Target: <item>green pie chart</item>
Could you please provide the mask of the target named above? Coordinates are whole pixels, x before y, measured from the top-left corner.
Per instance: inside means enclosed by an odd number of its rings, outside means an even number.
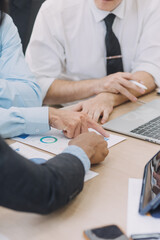
[[[59,140],[57,138],[50,136],[44,136],[46,137],[42,137],[40,140],[41,142],[47,144],[51,144],[56,142]]]

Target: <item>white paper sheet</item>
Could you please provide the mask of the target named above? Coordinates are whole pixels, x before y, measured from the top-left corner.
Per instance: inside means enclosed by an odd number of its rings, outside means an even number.
[[[64,136],[62,132],[62,131],[55,129],[52,128],[47,134],[41,135],[35,135],[37,136],[29,135],[24,135],[14,138],[13,139],[20,142],[36,147],[52,153],[57,154],[61,153],[68,145],[69,139]],[[126,138],[114,135],[111,134],[109,138],[105,138],[105,139],[108,143],[108,147],[110,147],[126,139]],[[93,131],[95,130],[91,130],[89,131]]]
[[[160,232],[160,219],[154,218],[150,216],[142,216],[138,213],[139,205],[140,194],[141,192],[142,180],[140,179],[129,179],[128,192],[128,204],[127,223],[127,235],[129,236],[133,234],[153,233],[155,233]]]
[[[109,148],[121,142],[122,141],[123,141],[127,138],[119,136],[111,134],[110,135],[107,139],[106,137],[104,138],[107,142],[108,144],[108,148]],[[89,128],[89,131],[95,132],[100,135],[101,134],[96,131],[96,130]]]
[[[53,155],[46,153],[41,151],[41,152],[35,149],[21,143],[17,142],[14,143],[9,146],[18,153],[23,156],[27,158],[28,159],[33,159],[35,158],[40,159],[40,158],[45,160],[49,160]]]
[[[14,140],[30,145],[52,153],[57,154],[61,153],[68,145],[69,139],[68,139],[63,135],[62,131],[57,130],[52,128],[49,132],[43,135],[23,135],[19,137],[14,138]]]
[[[98,175],[100,175],[98,173],[90,170],[86,173],[84,180],[84,182],[85,182],[97,176]]]
[[[41,152],[28,146],[18,142],[16,142],[10,145],[10,147],[18,153],[23,156],[31,160],[42,160],[46,161],[44,160],[48,160],[53,156],[47,153]],[[85,182],[93,178],[99,174],[95,172],[94,172],[90,170],[89,170],[85,176],[84,182]]]

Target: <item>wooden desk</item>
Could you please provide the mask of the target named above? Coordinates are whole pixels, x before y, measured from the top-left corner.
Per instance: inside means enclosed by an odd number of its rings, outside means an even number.
[[[99,173],[99,175],[86,183],[82,192],[80,195],[64,208],[52,214],[46,216],[42,216],[34,214],[20,213],[0,207],[0,232],[10,239],[13,240],[66,240],[83,240],[83,230],[94,227],[102,226],[108,224],[117,224],[126,232],[126,225],[128,189],[128,178],[142,178],[144,166],[149,159],[160,149],[159,145],[128,137],[127,140],[117,145],[110,149],[110,152],[105,162],[93,168],[92,169]],[[116,108],[111,116],[112,119],[137,107],[137,104],[128,103]],[[151,93],[151,94],[142,98],[145,102],[158,98],[155,93]]]

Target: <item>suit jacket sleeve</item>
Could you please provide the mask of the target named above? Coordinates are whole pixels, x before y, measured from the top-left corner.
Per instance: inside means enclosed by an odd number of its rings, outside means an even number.
[[[16,6],[16,7],[21,9],[27,6],[31,5],[32,1],[33,0],[10,0],[9,3],[10,1],[10,5]]]
[[[16,210],[23,211],[45,214],[49,213],[57,209],[66,204],[81,191],[83,187],[84,177],[84,168],[80,160],[76,157],[72,155],[67,153],[63,153],[51,159],[44,164],[40,165],[34,163],[30,161],[19,155],[15,152],[0,138],[0,192],[1,190],[0,199],[0,205],[9,208]]]

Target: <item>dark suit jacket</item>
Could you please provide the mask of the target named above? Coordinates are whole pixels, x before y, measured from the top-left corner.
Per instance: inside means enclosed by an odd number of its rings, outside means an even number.
[[[35,213],[46,214],[51,212],[57,209],[66,204],[81,191],[83,187],[84,175],[84,169],[83,165],[79,159],[71,154],[65,153],[60,154],[45,163],[40,165],[36,164],[25,158],[19,155],[14,151],[0,138],[0,205],[9,208],[20,211],[35,212]]]
[[[24,52],[25,52],[27,46],[29,41],[33,26],[36,16],[41,5],[44,1],[45,0],[9,0],[9,13],[13,19],[14,22],[18,29],[20,37],[21,38]]]

